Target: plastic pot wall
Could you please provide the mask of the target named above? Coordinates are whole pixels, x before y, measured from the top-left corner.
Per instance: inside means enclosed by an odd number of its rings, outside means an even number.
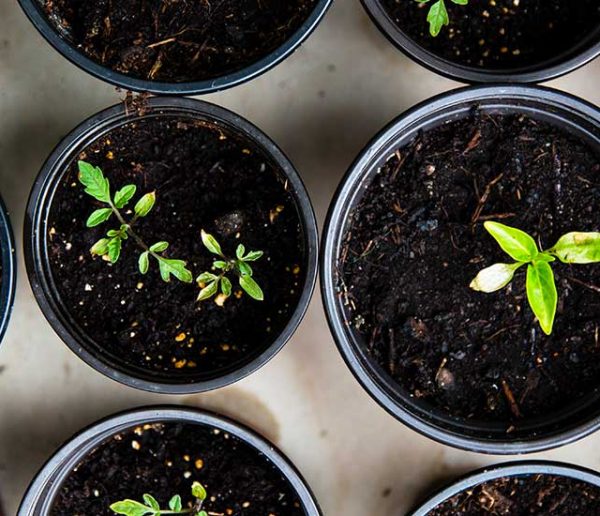
[[[13,307],[16,282],[16,271],[15,248],[13,235],[9,217],[5,206],[0,198],[0,258],[2,265],[0,293],[0,345],[6,331]]]
[[[459,89],[426,101],[397,118],[373,139],[360,154],[343,179],[330,206],[324,230],[321,260],[321,290],[329,325],[339,349],[349,368],[371,396],[389,412],[408,426],[431,438],[448,445],[479,452],[499,454],[508,454],[534,452],[567,444],[587,435],[600,427],[600,393],[593,395],[560,413],[544,416],[520,425],[518,429],[508,435],[503,424],[477,424],[468,420],[451,417],[410,397],[385,371],[370,359],[362,342],[349,328],[344,307],[336,289],[338,258],[349,215],[360,199],[361,192],[395,150],[411,141],[418,133],[449,121],[465,117],[475,105],[485,112],[502,113],[522,113],[557,125],[586,141],[600,153],[600,111],[594,106],[567,94],[541,87],[495,85]]]
[[[293,334],[303,317],[310,301],[316,280],[318,244],[317,225],[308,194],[299,176],[291,163],[274,142],[248,121],[225,109],[209,103],[185,98],[158,97],[149,99],[145,114],[127,113],[123,105],[114,106],[101,112],[84,122],[63,140],[46,161],[34,184],[28,204],[24,229],[25,260],[29,279],[38,304],[53,328],[74,353],[101,373],[124,384],[148,391],[172,394],[183,394],[211,390],[236,382],[262,367],[280,350]],[[183,116],[216,122],[249,139],[269,157],[287,180],[289,191],[294,195],[304,239],[303,245],[306,258],[306,276],[297,306],[284,330],[273,338],[273,342],[256,356],[251,357],[247,362],[225,371],[217,376],[199,380],[188,380],[126,366],[116,357],[104,353],[72,318],[61,301],[50,269],[47,248],[47,217],[52,205],[53,194],[64,172],[75,157],[92,142],[119,126],[142,117],[167,116]]]
[[[203,411],[167,406],[138,409],[122,413],[100,421],[77,434],[59,449],[42,468],[30,485],[18,511],[17,516],[50,516],[54,500],[62,485],[72,471],[87,455],[113,435],[141,425],[162,422],[172,422],[196,424],[212,427],[235,436],[269,459],[287,480],[298,495],[307,516],[320,516],[321,512],[315,499],[306,483],[292,463],[271,443],[251,430],[233,421],[214,414]]]

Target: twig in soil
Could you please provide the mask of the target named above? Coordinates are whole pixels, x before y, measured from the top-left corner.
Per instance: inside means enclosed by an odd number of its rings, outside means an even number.
[[[474,135],[469,142],[467,146],[463,152],[463,156],[469,152],[474,149],[479,145],[480,141],[482,135],[480,130],[478,129]]]
[[[510,409],[514,416],[518,418],[522,417],[519,407],[513,394],[507,382],[503,378],[502,383],[503,392],[509,404]]]
[[[476,209],[471,219],[471,224],[473,224],[479,220],[481,213],[490,194],[495,184],[496,184],[501,180],[505,173],[501,173],[495,178],[486,185],[483,195],[480,198]]]
[[[585,287],[595,292],[600,293],[600,287],[592,284],[590,284],[578,279],[571,276],[565,276],[568,280]]]
[[[156,200],[156,192],[151,192],[142,196],[135,205],[133,219],[126,221],[120,210],[126,206],[135,194],[137,189],[135,185],[126,185],[115,193],[114,198],[111,194],[109,181],[104,175],[101,169],[83,161],[79,161],[79,180],[85,187],[85,193],[108,206],[96,210],[90,215],[86,223],[87,227],[91,228],[108,221],[114,214],[120,225],[119,229],[112,229],[107,232],[107,237],[101,239],[94,244],[90,250],[91,254],[99,256],[113,264],[117,262],[120,256],[123,242],[130,236],[143,251],[139,258],[139,269],[142,274],[148,273],[150,256],[157,260],[161,277],[165,282],[169,282],[171,275],[182,282],[191,283],[193,278],[191,273],[186,267],[186,262],[182,260],[166,258],[162,253],[169,247],[169,242],[161,241],[149,246],[132,228],[139,219],[147,216],[153,208]]]

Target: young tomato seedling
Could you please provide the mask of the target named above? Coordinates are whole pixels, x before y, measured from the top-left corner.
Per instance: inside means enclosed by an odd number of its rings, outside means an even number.
[[[563,235],[553,247],[545,251],[539,250],[534,239],[524,231],[495,222],[487,221],[483,225],[501,247],[515,262],[511,263],[498,263],[480,271],[470,285],[473,290],[489,293],[502,289],[511,282],[515,273],[521,267],[527,264],[526,287],[528,301],[543,331],[549,336],[552,332],[557,306],[558,296],[552,268],[550,264],[558,258],[561,262],[569,264],[587,264],[600,262],[600,233],[594,232],[588,233],[574,232]]]
[[[109,181],[104,175],[102,170],[84,161],[78,161],[79,180],[85,187],[85,192],[92,197],[107,206],[95,210],[89,217],[86,224],[89,228],[97,226],[107,221],[114,215],[120,225],[118,229],[112,229],[108,231],[106,236],[94,244],[90,250],[91,254],[100,256],[112,263],[116,263],[121,255],[123,241],[131,237],[143,251],[139,258],[139,269],[142,274],[147,274],[149,267],[150,257],[154,258],[158,263],[160,274],[164,282],[169,282],[171,276],[185,283],[191,283],[193,279],[192,273],[186,268],[186,261],[168,258],[162,254],[168,247],[170,243],[163,241],[158,242],[148,246],[133,228],[138,219],[148,216],[156,201],[156,192],[145,193],[135,204],[132,218],[127,222],[121,211],[131,200],[136,192],[136,185],[127,185],[118,190],[112,198]]]
[[[265,254],[261,251],[251,251],[247,253],[243,243],[238,245],[235,259],[227,258],[223,253],[220,245],[214,237],[202,230],[201,236],[204,246],[212,253],[218,256],[211,267],[214,272],[204,272],[195,278],[201,289],[197,299],[201,301],[208,299],[217,294],[220,286],[221,293],[217,297],[218,304],[222,304],[232,293],[232,282],[226,275],[232,272],[237,274],[240,287],[252,298],[259,301],[264,301],[263,291],[253,278],[253,270],[249,263],[259,259]]]
[[[182,500],[180,495],[176,495],[171,498],[168,504],[168,509],[161,509],[159,503],[152,495],[148,494],[143,495],[144,503],[129,499],[113,503],[109,508],[116,514],[128,516],[156,516],[178,514],[188,514],[194,516],[209,516],[209,513],[202,509],[204,502],[207,497],[207,493],[204,487],[198,481],[192,484],[191,492],[194,499],[191,507],[183,508]]]
[[[431,5],[428,12],[427,21],[429,22],[430,30],[430,34],[434,37],[438,36],[444,26],[448,26],[450,22],[449,14],[446,7],[445,0],[436,0]],[[467,5],[470,0],[449,0],[453,3],[459,5]],[[433,0],[415,0],[422,4],[427,4]]]

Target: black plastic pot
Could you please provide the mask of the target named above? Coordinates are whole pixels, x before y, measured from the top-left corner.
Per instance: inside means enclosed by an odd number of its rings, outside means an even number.
[[[321,512],[308,486],[292,463],[273,444],[241,424],[214,414],[192,409],[184,409],[171,406],[145,408],[124,412],[102,420],[75,435],[54,454],[42,468],[30,485],[19,508],[17,516],[49,516],[54,500],[63,483],[72,471],[87,455],[113,435],[141,425],[162,422],[182,422],[207,426],[229,433],[254,448],[258,454],[265,456],[281,473],[297,493],[307,516],[320,516]]]
[[[16,282],[16,265],[14,240],[9,217],[5,206],[0,198],[0,257],[2,265],[2,283],[0,289],[0,344],[4,335],[12,312],[13,306]]]
[[[172,394],[194,393],[215,389],[240,380],[263,366],[280,350],[293,334],[303,317],[313,293],[317,272],[318,237],[316,221],[309,197],[300,177],[289,160],[271,139],[256,127],[241,117],[221,107],[201,101],[182,98],[156,97],[149,100],[144,114],[128,113],[122,104],[106,109],[84,122],[67,136],[52,153],[38,175],[29,198],[24,229],[25,260],[29,279],[36,298],[45,316],[57,333],[75,354],[104,375],[127,385],[148,391]],[[47,250],[47,218],[55,190],[69,164],[90,143],[119,126],[141,118],[160,116],[184,116],[216,122],[251,140],[268,155],[286,177],[289,191],[295,195],[303,231],[306,256],[306,277],[296,309],[286,327],[265,350],[245,363],[221,375],[187,383],[182,383],[166,376],[128,367],[99,348],[71,318],[59,297],[49,265]]]
[[[495,465],[478,470],[469,474],[438,492],[415,510],[409,513],[409,516],[426,516],[440,504],[462,492],[483,483],[506,477],[524,477],[534,475],[548,475],[565,477],[590,484],[600,489],[600,476],[597,472],[584,468],[564,463],[551,461],[521,461]]]
[[[341,354],[354,375],[373,398],[395,417],[410,427],[435,440],[456,447],[484,453],[507,454],[534,452],[567,444],[585,436],[600,428],[600,392],[561,412],[531,420],[507,435],[505,425],[494,424],[478,425],[466,420],[451,417],[423,404],[402,391],[386,372],[371,360],[363,344],[346,321],[346,314],[341,297],[337,292],[337,262],[349,215],[359,201],[365,187],[395,150],[411,141],[419,132],[468,115],[471,108],[476,104],[483,111],[498,113],[524,113],[538,119],[544,119],[587,141],[600,152],[600,111],[594,106],[567,94],[541,87],[499,85],[464,88],[438,96],[416,106],[393,121],[366,146],[344,177],[331,204],[325,225],[321,258],[321,287],[323,300],[330,327]]]
[[[495,69],[488,69],[462,65],[453,62],[439,56],[421,46],[399,28],[382,4],[382,0],[362,0],[363,6],[373,21],[390,42],[410,58],[429,69],[451,79],[467,83],[492,83],[499,82],[522,83],[536,83],[550,80],[571,72],[584,65],[600,55],[600,27],[592,34],[585,38],[575,47],[549,60],[525,67],[501,70]]]
[[[284,44],[268,55],[243,69],[217,78],[193,82],[171,83],[143,80],[128,76],[103,66],[88,58],[58,33],[48,19],[39,0],[19,0],[21,7],[40,34],[62,55],[81,69],[100,79],[128,90],[166,95],[194,95],[205,94],[223,90],[240,84],[250,80],[264,73],[284,60],[296,50],[308,37],[321,21],[333,0],[319,0],[310,16],[295,33]]]

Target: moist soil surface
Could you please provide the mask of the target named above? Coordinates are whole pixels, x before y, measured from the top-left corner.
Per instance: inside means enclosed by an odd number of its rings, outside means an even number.
[[[133,367],[145,373],[161,374],[176,383],[215,377],[247,362],[268,347],[286,326],[297,305],[305,280],[306,258],[298,209],[281,171],[254,143],[226,128],[196,119],[164,115],[139,119],[114,130],[91,145],[77,157],[103,169],[113,192],[127,184],[137,184],[137,194],[122,212],[127,221],[131,219],[134,204],[144,193],[156,191],[156,202],[150,214],[134,223],[135,232],[149,245],[160,240],[170,242],[164,257],[186,260],[194,278],[204,271],[210,271],[215,257],[201,244],[201,229],[215,236],[227,257],[234,257],[238,244],[243,243],[247,250],[262,250],[266,254],[253,264],[255,279],[264,291],[265,301],[254,301],[239,288],[237,276],[230,272],[234,294],[220,307],[214,299],[196,302],[200,289],[196,283],[186,284],[172,278],[169,284],[161,280],[156,260],[151,259],[149,272],[143,276],[138,269],[138,258],[142,250],[132,238],[124,241],[120,259],[114,265],[90,254],[91,245],[119,226],[114,218],[95,228],[86,228],[87,216],[102,205],[85,193],[78,179],[76,159],[65,172],[56,188],[47,223],[49,264],[58,294],[69,316],[96,345],[96,350],[125,367]]]
[[[597,516],[600,512],[600,489],[592,484],[565,477],[537,474],[538,475],[507,477],[486,482],[456,495],[429,512],[429,516],[499,516],[503,515],[518,516],[547,516]]]
[[[313,11],[317,0],[219,0],[186,2],[181,0],[96,0],[92,2],[83,0],[38,0],[58,32],[89,58],[111,69],[136,78],[166,82],[186,82],[210,79],[238,71],[258,61],[279,47],[293,35]]]
[[[237,516],[299,516],[305,514],[297,494],[281,473],[268,458],[234,436],[217,429],[193,424],[166,423],[141,426],[116,435],[102,444],[81,462],[66,479],[56,498],[51,512],[52,516],[109,516],[115,514],[108,508],[112,503],[126,499],[142,500],[142,496],[147,493],[155,497],[163,508],[167,508],[168,502],[174,495],[179,494],[185,507],[194,501],[191,492],[191,484],[197,480],[207,489],[208,497],[203,509],[210,513]]]
[[[541,63],[572,49],[596,32],[596,42],[600,36],[598,32],[600,25],[600,3],[596,0],[522,0],[518,3],[514,0],[472,0],[465,7],[445,0],[451,23],[435,38],[429,34],[429,25],[426,20],[431,3],[421,4],[414,0],[381,0],[384,7],[401,30],[423,47],[441,57],[458,64],[479,68],[494,69],[508,69],[524,67]]]
[[[399,386],[401,395],[417,398],[451,416],[508,425],[550,413],[582,399],[600,387],[600,264],[572,265],[553,263],[559,298],[553,334],[547,337],[541,330],[526,300],[524,268],[520,269],[508,287],[488,295],[471,290],[468,285],[480,270],[497,262],[511,261],[483,227],[484,220],[494,220],[527,231],[547,250],[567,231],[600,231],[600,155],[582,141],[549,124],[519,115],[498,115],[474,110],[469,116],[422,133],[393,155],[369,184],[349,219],[340,253],[338,288],[348,311],[347,318],[369,355]]]

